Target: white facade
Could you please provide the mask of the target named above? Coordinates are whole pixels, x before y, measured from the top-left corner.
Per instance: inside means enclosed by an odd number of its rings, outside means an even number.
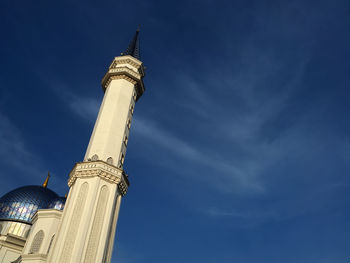
[[[128,183],[127,175],[122,171],[134,107],[136,100],[141,94],[137,94],[137,85],[142,85],[143,70],[141,62],[130,56],[116,57],[102,81],[105,94],[85,156],[84,162],[76,164],[70,174],[69,185],[71,187],[65,207],[61,223],[57,235],[57,239],[54,243],[53,252],[49,254],[48,262],[58,262],[63,263],[74,262],[94,263],[110,261],[111,253],[113,247],[114,233],[110,234],[113,228],[115,230],[122,196],[126,194]]]
[[[22,261],[20,262],[27,263],[46,262],[48,254],[52,248],[53,243],[56,236],[58,227],[62,216],[62,212],[54,209],[46,209],[44,210],[38,210],[33,219],[33,223],[30,234],[28,237],[22,253]]]
[[[121,200],[126,193],[129,185],[128,178],[123,169],[131,123],[136,100],[141,96],[144,91],[143,79],[144,75],[144,68],[142,62],[130,55],[123,55],[114,59],[102,81],[102,87],[105,93],[83,162],[76,163],[69,175],[68,184],[70,188],[63,212],[52,209],[38,210],[33,219],[31,230],[27,238],[17,237],[13,244],[10,243],[11,235],[7,235],[6,238],[0,238],[0,263],[10,262],[37,263],[47,262],[52,263],[93,263],[110,262]],[[138,41],[138,31],[133,41]]]
[[[0,237],[0,262],[3,263],[8,263],[13,261],[17,259],[21,254],[26,241],[26,239],[22,237],[10,233],[6,233]]]

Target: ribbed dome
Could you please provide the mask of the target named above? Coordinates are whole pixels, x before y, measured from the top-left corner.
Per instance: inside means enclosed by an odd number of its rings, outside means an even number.
[[[31,219],[38,209],[56,208],[54,202],[58,200],[64,204],[65,199],[60,198],[56,193],[49,189],[41,186],[36,186],[26,186],[18,188],[6,194],[0,198],[0,220],[19,221],[27,223],[31,223]],[[56,209],[60,210],[64,208],[61,205],[61,208],[57,207]]]
[[[52,203],[50,203],[48,208],[53,209],[59,210],[63,210],[66,200],[66,198],[64,197],[59,197],[55,198],[55,199],[50,202]]]

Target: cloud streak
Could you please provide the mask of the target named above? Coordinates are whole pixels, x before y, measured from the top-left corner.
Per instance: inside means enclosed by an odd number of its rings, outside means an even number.
[[[43,174],[43,170],[38,156],[34,155],[31,150],[29,150],[22,135],[20,130],[15,126],[7,116],[0,112],[0,162],[4,166],[10,166],[16,170],[22,173],[24,172],[33,178],[37,177],[41,174]]]
[[[201,174],[200,178],[211,181],[213,170],[216,175],[217,187],[227,192],[236,191],[244,191],[248,190],[256,192],[264,191],[262,185],[253,177],[248,176],[255,174],[251,171],[255,168],[251,166],[244,170],[230,162],[223,159],[214,151],[210,154],[196,145],[194,145],[176,136],[161,128],[152,120],[136,117],[133,122],[133,131],[139,136],[146,139],[150,145],[155,145],[163,150],[158,153],[166,152],[182,160],[181,162],[185,167],[192,163],[199,166],[208,168],[212,171],[205,174]],[[65,91],[62,98],[69,106],[72,112],[86,121],[94,121],[97,115],[99,104],[96,99],[88,98],[81,98],[70,92]],[[198,174],[191,174],[195,177],[198,177]],[[159,157],[155,158],[151,158],[152,160],[159,159]],[[163,158],[166,155],[162,154]],[[235,185],[233,190],[233,185]]]
[[[162,129],[151,121],[138,118],[135,121],[135,132],[139,137],[146,138],[149,143],[153,145],[154,144],[163,149],[163,151],[158,152],[161,153],[163,158],[172,159],[171,154],[176,155],[176,157],[181,159],[180,166],[185,167],[189,164],[204,168],[207,172],[196,173],[190,174],[198,179],[207,181],[212,180],[214,175],[217,182],[216,187],[229,192],[239,190],[239,186],[244,191],[251,190],[249,191],[259,192],[263,191],[263,187],[259,183],[254,177],[249,177],[251,173],[246,170],[244,171],[230,162],[223,159],[212,150],[212,154],[206,152],[197,145],[191,144],[173,135]],[[156,158],[150,158],[153,159],[160,160],[160,155]],[[237,185],[232,190],[233,185]]]
[[[98,111],[100,106],[100,102],[93,98],[90,98],[78,96],[70,92],[66,91],[67,92],[64,92],[62,96],[63,100],[67,103],[72,111],[80,117],[87,121],[92,122],[94,122],[97,116]]]

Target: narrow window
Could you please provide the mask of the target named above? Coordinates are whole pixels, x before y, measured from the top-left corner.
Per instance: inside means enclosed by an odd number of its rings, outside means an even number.
[[[48,249],[47,254],[49,254],[52,244],[54,240],[55,235],[53,235],[50,241]]]
[[[125,146],[127,146],[128,140],[128,136],[126,135],[125,134],[124,141]]]
[[[134,105],[132,104],[130,108],[130,111],[132,115],[134,111]]]
[[[130,130],[131,127],[131,121],[132,120],[128,119],[127,126]]]
[[[123,165],[125,157],[123,153],[121,153],[121,155],[119,163],[119,167],[120,169]]]

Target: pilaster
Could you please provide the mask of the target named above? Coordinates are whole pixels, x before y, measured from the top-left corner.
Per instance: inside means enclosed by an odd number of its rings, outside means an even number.
[[[116,226],[121,197],[127,193],[129,183],[127,176],[122,169],[103,161],[90,161],[77,163],[69,174],[68,184],[71,188],[58,232],[57,242],[55,242],[53,252],[49,254],[48,262],[55,262],[66,263],[70,262],[99,263],[105,258],[107,258],[110,247],[111,237],[110,233]]]

